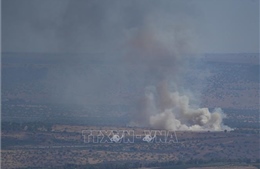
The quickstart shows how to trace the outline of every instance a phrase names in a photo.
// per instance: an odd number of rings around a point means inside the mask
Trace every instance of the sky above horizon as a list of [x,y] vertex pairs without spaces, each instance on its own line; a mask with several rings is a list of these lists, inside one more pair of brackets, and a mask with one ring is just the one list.
[[241,53],[246,52],[255,53],[259,53],[259,0],[213,0],[209,1],[205,0],[164,0],[160,1],[150,0],[136,1],[138,0],[112,0],[108,1],[102,0],[98,1],[92,0],[54,0],[2,0],[2,52],[43,52],[47,53],[52,52],[64,53],[68,52],[77,53],[95,53],[117,51],[128,48],[129,45],[143,45],[150,40],[150,37],[155,38],[159,44],[168,48],[184,43],[188,43],[189,48],[188,52],[211,53]]

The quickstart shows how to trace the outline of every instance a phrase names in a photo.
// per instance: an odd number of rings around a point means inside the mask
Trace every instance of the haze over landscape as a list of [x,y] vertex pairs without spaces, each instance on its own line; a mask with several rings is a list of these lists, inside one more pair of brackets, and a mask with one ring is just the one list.
[[[7,168],[51,167],[70,168],[104,168],[108,163],[113,168],[169,167],[176,166],[185,168],[196,167],[231,165],[246,167],[259,167],[259,1],[228,0],[224,1],[188,0],[138,0],[113,0],[109,1],[81,0],[2,0],[2,7],[2,138],[2,167]],[[172,144],[168,149],[163,145],[158,144],[154,147],[138,141],[132,145],[122,143],[120,150],[116,145],[84,144],[81,131],[90,129],[115,130],[133,130],[141,135],[143,130],[168,130],[175,131],[180,141],[180,145]],[[22,153],[27,154],[22,158],[16,158]],[[109,157],[113,154],[117,160]],[[250,143],[252,147],[244,146]],[[53,159],[48,162],[47,157]]]

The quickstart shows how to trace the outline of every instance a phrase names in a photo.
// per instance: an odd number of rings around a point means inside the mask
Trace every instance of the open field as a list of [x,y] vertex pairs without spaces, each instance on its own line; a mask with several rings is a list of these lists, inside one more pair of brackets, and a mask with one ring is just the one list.
[[[151,163],[163,163],[171,161],[185,163],[207,163],[219,161],[249,163],[259,160],[259,136],[258,131],[245,133],[237,130],[230,132],[185,132],[177,131],[176,135],[178,139],[178,143],[160,143],[152,142],[148,143],[142,140],[144,136],[144,130],[150,130],[147,128],[110,127],[83,126],[75,125],[52,125],[49,131],[44,125],[35,129],[32,131],[30,124],[23,124],[12,131],[2,130],[2,140],[3,144],[1,153],[2,157],[2,166],[6,168],[31,167],[32,166],[38,167],[57,166],[62,166],[70,164],[83,165],[100,164],[108,162],[128,162],[133,163],[137,162],[143,165]],[[134,143],[84,143],[84,137],[81,130],[104,130],[109,131],[130,130],[134,131],[135,135],[142,137],[134,137]],[[25,126],[27,126],[25,131]]]
[[[259,164],[259,140],[259,64],[251,61],[254,57],[246,63],[242,59],[236,62],[219,60],[208,58],[207,67],[201,66],[197,71],[209,70],[212,74],[203,81],[204,85],[200,86],[202,82],[188,76],[186,80],[194,82],[190,89],[195,91],[201,87],[201,107],[208,107],[212,110],[216,107],[222,107],[227,116],[223,122],[235,130],[214,132],[210,131],[203,132],[183,131],[175,131],[178,142],[162,143],[153,142],[149,143],[142,140],[145,136],[144,130],[150,130],[152,128],[130,127],[131,114],[137,111],[135,104],[143,91],[142,82],[138,78],[136,70],[140,65],[130,65],[128,72],[132,76],[121,83],[112,85],[102,93],[98,95],[90,89],[86,88],[83,82],[85,94],[75,93],[74,97],[70,95],[63,96],[67,86],[55,81],[58,76],[60,80],[65,80],[68,76],[63,71],[64,63],[56,63],[55,58],[46,58],[44,63],[36,59],[30,59],[29,63],[24,59],[17,63],[17,58],[3,58],[2,121],[2,148],[1,153],[2,167],[10,169],[35,167],[40,168],[86,168],[99,169],[155,167],[160,168],[190,169],[201,168],[209,169],[220,168],[236,169],[243,168],[252,169]],[[133,131],[136,136],[133,143],[84,143],[83,130]],[[91,63],[87,62],[80,64],[71,63],[69,66],[75,67],[76,72],[67,72],[68,74],[78,72],[78,74],[72,74],[77,77],[87,71],[86,65],[90,66],[94,71],[98,72],[100,80],[115,73],[116,63],[108,65],[95,58]],[[74,100],[79,96],[79,101]],[[73,83],[69,82],[75,88]]]

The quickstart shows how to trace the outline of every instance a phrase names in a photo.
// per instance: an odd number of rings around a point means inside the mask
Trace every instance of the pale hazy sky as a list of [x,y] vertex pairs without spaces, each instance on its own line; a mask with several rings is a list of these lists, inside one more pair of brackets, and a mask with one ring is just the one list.
[[177,24],[188,29],[191,34],[192,42],[200,52],[207,53],[218,53],[259,52],[259,0],[163,0],[159,1],[149,0],[77,0],[2,0],[2,52],[104,52],[118,49],[126,40],[134,30],[141,29],[145,27],[156,27],[156,30],[163,30],[169,24]]
[[203,47],[206,52],[259,52],[259,0],[199,0],[195,2],[197,2],[204,15],[203,16],[205,19],[205,34],[202,41]]

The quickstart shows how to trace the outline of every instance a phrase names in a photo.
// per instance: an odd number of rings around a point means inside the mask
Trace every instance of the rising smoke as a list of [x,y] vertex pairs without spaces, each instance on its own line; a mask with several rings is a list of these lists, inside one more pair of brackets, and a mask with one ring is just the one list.
[[[130,52],[134,51],[131,56],[132,59],[142,62],[152,73],[153,84],[149,84],[144,90],[144,97],[140,99],[138,112],[134,114],[132,124],[142,126],[148,126],[156,129],[179,130],[210,130],[217,131],[226,129],[231,130],[228,126],[223,125],[222,121],[225,115],[220,108],[217,108],[211,113],[208,108],[199,108],[198,101],[190,103],[190,98],[193,94],[186,95],[185,88],[181,91],[177,90],[181,87],[186,70],[190,68],[188,63],[191,59],[191,53],[196,53],[195,48],[193,44],[191,31],[189,25],[182,21],[163,19],[159,22],[153,18],[147,17],[143,26],[136,31],[130,42]],[[170,17],[166,14],[163,14],[165,18]],[[171,90],[168,84],[172,84]]]
[[[221,130],[229,128],[222,124],[222,120],[225,116],[220,109],[215,109],[212,113],[206,108],[199,108],[199,100],[197,96],[198,91],[191,87],[194,81],[189,81],[184,86],[186,72],[191,72],[190,61],[194,59],[193,55],[199,51],[199,29],[201,26],[200,13],[195,6],[194,1],[182,0],[112,0],[108,1],[84,0],[43,0],[29,0],[25,1],[15,0],[11,1],[5,0],[3,11],[5,15],[3,31],[4,39],[3,45],[6,50],[14,46],[18,52],[43,52],[64,53],[62,60],[70,59],[58,70],[50,70],[50,76],[46,80],[53,96],[52,102],[57,101],[66,104],[108,104],[113,101],[112,91],[123,86],[127,88],[133,87],[132,83],[138,83],[138,87],[143,89],[143,96],[138,100],[136,113],[132,113],[132,122],[140,126],[147,126],[158,129],[187,130]],[[90,60],[100,60],[104,63],[112,63],[112,66],[106,66],[90,64]],[[83,55],[80,59],[73,56],[76,52]],[[129,74],[133,76],[138,80],[130,80]],[[118,98],[115,102],[119,103],[124,99]],[[136,72],[131,71],[133,64]],[[90,57],[90,53],[95,54]],[[199,73],[194,76],[199,77]]]
[[225,115],[220,108],[217,108],[211,113],[208,108],[196,108],[196,105],[190,105],[189,97],[186,95],[181,95],[178,91],[170,92],[167,84],[164,80],[156,88],[155,92],[150,91],[146,91],[145,95],[142,101],[143,106],[135,120],[136,124],[145,126],[149,126],[156,129],[177,130],[185,130],[202,131],[209,130],[216,131],[225,130],[230,130],[229,127],[222,124],[222,120],[225,116]]
[[[134,117],[133,123],[136,125],[147,126],[158,129],[177,130],[210,130],[217,131],[226,129],[229,130],[230,128],[222,124],[222,120],[225,116],[221,109],[217,108],[211,113],[208,108],[198,108],[199,106],[190,103],[190,96],[192,93],[185,95],[185,89],[180,92],[179,89],[186,70],[190,69],[188,64],[190,57],[186,56],[191,48],[191,45],[187,38],[186,28],[176,29],[174,24],[171,31],[166,33],[169,38],[167,39],[160,39],[165,32],[166,31],[160,30],[149,31],[149,25],[145,32],[138,32],[138,35],[136,39],[134,38],[135,43],[134,49],[140,53],[135,53],[138,59],[142,58],[148,68],[152,71],[154,76],[152,78],[156,79],[156,86],[146,86],[144,93],[144,97],[140,101],[139,112]],[[169,84],[173,84],[173,91],[170,90]],[[151,33],[147,36],[147,31]]]

